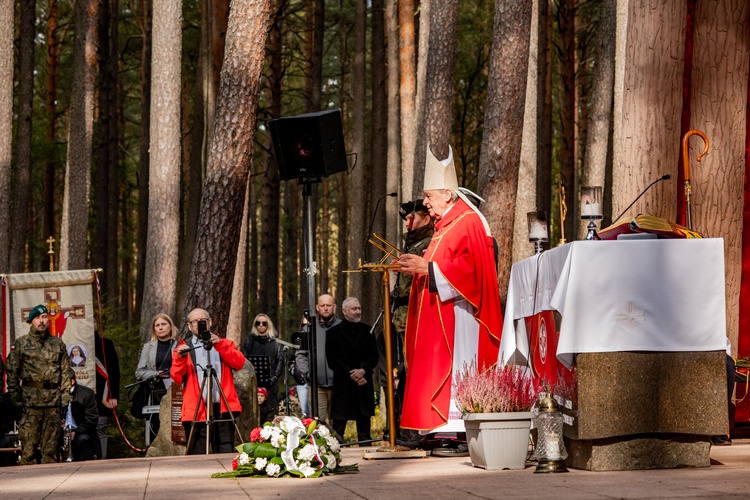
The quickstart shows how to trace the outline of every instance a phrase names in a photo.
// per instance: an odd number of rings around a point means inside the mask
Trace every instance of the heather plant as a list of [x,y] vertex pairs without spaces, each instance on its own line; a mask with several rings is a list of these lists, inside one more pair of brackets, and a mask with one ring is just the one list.
[[479,370],[474,361],[470,366],[464,365],[463,370],[455,376],[454,385],[455,397],[458,408],[464,413],[485,413],[530,411],[537,398],[540,387],[525,373],[523,368],[516,366],[494,367],[487,369]]

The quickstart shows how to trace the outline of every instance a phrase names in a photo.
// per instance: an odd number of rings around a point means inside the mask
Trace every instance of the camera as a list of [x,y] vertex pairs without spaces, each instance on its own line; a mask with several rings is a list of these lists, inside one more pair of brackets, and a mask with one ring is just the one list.
[[211,334],[208,329],[206,320],[198,320],[198,338],[203,344],[205,349],[208,350],[212,347],[211,341]]

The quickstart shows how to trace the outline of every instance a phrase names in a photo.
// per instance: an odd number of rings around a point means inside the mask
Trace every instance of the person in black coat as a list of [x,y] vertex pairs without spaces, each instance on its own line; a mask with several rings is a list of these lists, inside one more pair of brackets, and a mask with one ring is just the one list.
[[[247,337],[241,350],[246,359],[250,356],[262,356],[267,358],[270,369],[270,378],[266,380],[258,380],[258,387],[264,387],[268,392],[268,403],[274,415],[278,412],[278,381],[284,370],[286,360],[282,346],[275,341],[276,332],[273,323],[266,314],[258,314],[255,318],[251,332]],[[260,367],[255,367],[257,371]]]
[[101,457],[101,445],[97,434],[98,410],[94,390],[76,383],[75,374],[71,369],[71,391],[72,399],[69,409],[69,414],[66,418],[66,426],[70,421],[70,416],[75,427],[73,430],[72,451],[74,461],[94,460]]
[[117,407],[120,393],[120,371],[119,360],[114,343],[111,339],[101,337],[96,330],[95,335],[95,356],[97,360],[96,381],[96,399],[99,418],[96,427],[101,450],[99,457],[103,459],[107,459],[107,446],[108,442],[107,431],[108,421],[112,414],[112,408]]
[[342,302],[342,312],[345,319],[328,330],[326,338],[326,356],[328,364],[334,373],[331,416],[333,427],[339,437],[343,437],[348,419],[356,421],[357,441],[371,440],[370,417],[374,415],[374,396],[373,371],[378,362],[378,352],[375,338],[370,332],[370,326],[361,322],[361,307],[357,298],[349,297]]

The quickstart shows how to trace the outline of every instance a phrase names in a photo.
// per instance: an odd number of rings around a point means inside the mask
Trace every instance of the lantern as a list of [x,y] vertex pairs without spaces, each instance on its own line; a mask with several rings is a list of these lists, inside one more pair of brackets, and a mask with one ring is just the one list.
[[588,233],[584,240],[599,240],[600,238],[596,232],[596,225],[595,221],[603,218],[602,206],[603,194],[603,188],[600,186],[582,187],[580,203],[581,203],[580,216],[581,220],[588,221]]
[[535,473],[568,472],[563,460],[568,456],[563,439],[563,417],[554,398],[549,394],[543,399],[539,400],[537,404],[538,414],[534,419],[534,426],[537,430],[537,443],[533,457],[537,459],[538,463]]
[[542,251],[542,243],[548,242],[548,236],[546,214],[544,211],[533,211],[527,213],[527,219],[529,239],[530,242],[535,243],[535,248],[536,254],[540,254]]

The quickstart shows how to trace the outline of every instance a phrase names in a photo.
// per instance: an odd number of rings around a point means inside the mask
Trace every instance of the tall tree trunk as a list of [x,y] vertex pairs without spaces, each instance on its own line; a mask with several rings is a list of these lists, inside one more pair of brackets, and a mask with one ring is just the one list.
[[330,284],[329,277],[331,262],[330,255],[331,229],[332,225],[330,221],[331,214],[330,209],[330,198],[331,193],[330,184],[330,179],[327,178],[323,180],[323,190],[321,215],[319,229],[320,244],[318,249],[322,249],[319,253],[320,267],[319,294],[326,293],[330,294]]
[[605,186],[606,193],[605,198],[611,200],[611,183],[606,183],[605,176],[608,157],[614,86],[615,43],[616,33],[616,0],[602,0],[598,28],[596,36],[594,60],[595,60],[587,131],[581,183],[585,186]]
[[282,281],[282,304],[276,324],[280,332],[285,332],[291,326],[300,321],[297,312],[301,303],[298,292],[301,285],[305,284],[306,280],[298,274],[300,268],[299,255],[304,253],[304,248],[300,249],[298,236],[299,222],[302,218],[302,214],[300,201],[301,195],[298,182],[290,181],[284,184],[284,215],[282,225],[282,244],[283,252],[281,257]]
[[17,144],[15,177],[12,185],[13,201],[11,210],[14,232],[19,236],[10,240],[10,272],[16,273],[25,271],[25,246],[27,241],[31,166],[32,121],[34,66],[35,12],[36,4],[35,0],[20,2],[19,33],[18,109],[17,126]]
[[149,150],[150,127],[152,40],[152,0],[139,0],[140,11],[135,17],[142,39],[140,67],[140,121],[139,154],[137,244],[138,252],[137,263],[135,303],[135,317],[141,318],[142,302],[145,279],[148,220],[150,155]]
[[202,307],[208,310],[218,331],[224,330],[228,319],[236,259],[247,178],[250,171],[256,122],[256,113],[270,9],[270,0],[234,0],[230,10],[224,60],[204,191],[201,203],[201,213],[185,314],[194,307]]
[[[403,201],[412,201],[413,188],[412,186],[415,166],[414,151],[417,117],[417,66],[415,36],[415,0],[399,0],[398,7],[399,64],[399,85],[398,94],[400,102],[400,121],[401,177],[399,199]],[[425,16],[425,6],[429,12],[429,0],[424,0],[421,4],[422,12],[421,16]]]
[[94,205],[96,214],[95,233],[93,240],[93,265],[104,270],[100,282],[102,293],[109,304],[115,306],[119,297],[117,288],[118,282],[118,213],[119,181],[118,168],[119,160],[117,88],[118,62],[119,51],[117,42],[119,9],[119,0],[105,0],[100,2],[101,9],[98,21],[98,57],[99,69],[98,102],[98,136],[94,198]]
[[[685,37],[686,2],[679,0],[670,0],[655,7],[651,3],[641,0],[631,2],[628,7],[627,32],[623,41],[626,45],[620,117],[615,123],[616,153],[614,160],[612,188],[613,195],[612,206],[613,214],[620,214],[654,178],[671,171],[675,179],[680,151],[680,133]],[[629,210],[629,214],[645,213],[675,221],[676,214],[676,189],[667,183],[658,183]],[[671,35],[661,37],[661,32]]]
[[248,283],[248,297],[246,311],[247,316],[252,315],[259,307],[258,291],[259,269],[260,268],[258,254],[259,241],[258,220],[258,179],[260,179],[257,174],[251,174],[250,198],[249,205],[250,209],[249,216],[250,232],[249,236],[250,240],[249,245],[249,272],[247,273]]
[[[401,167],[401,153],[400,132],[402,125],[400,118],[399,93],[400,83],[399,60],[399,33],[398,0],[385,0],[385,11],[387,86],[387,153],[386,158],[387,178],[386,193],[400,193]],[[400,227],[398,214],[399,204],[399,197],[386,197],[386,221],[391,223],[386,224],[387,229],[383,236],[394,245],[400,246]]]
[[538,161],[537,156],[537,94],[538,86],[537,82],[538,48],[538,4],[540,0],[532,0],[529,40],[527,78],[522,134],[516,204],[511,262],[517,262],[534,254],[534,247],[528,241],[528,225],[527,212],[536,211],[536,178]]
[[551,246],[553,245],[552,234],[552,229],[559,226],[561,213],[552,211],[552,190],[554,189],[552,179],[552,149],[551,145],[552,127],[551,73],[549,69],[551,62],[550,36],[551,28],[551,18],[549,14],[549,0],[538,0],[537,86],[537,98],[536,115],[537,147],[536,197],[536,206],[538,210],[546,211]]
[[226,328],[226,337],[231,340],[237,345],[241,345],[241,339],[246,330],[248,323],[248,312],[245,306],[247,294],[247,290],[245,286],[246,280],[247,257],[248,225],[250,198],[249,194],[251,183],[250,176],[248,176],[242,216],[238,249],[234,275],[234,282],[232,286],[232,292],[230,312]]
[[[367,183],[368,188],[370,212],[365,228],[372,226],[372,232],[382,237],[386,237],[386,214],[389,206],[397,220],[396,202],[390,204],[391,198],[386,196],[387,174],[388,132],[387,125],[389,113],[386,85],[386,48],[385,9],[384,0],[372,0],[371,70],[372,108],[371,114],[370,167],[368,171],[370,178]],[[382,306],[382,294],[379,285],[381,277],[377,274],[363,276],[367,285],[362,292],[363,318],[371,322],[376,318]],[[371,245],[366,244],[367,261],[377,261],[383,256],[382,252]],[[365,234],[363,238],[368,239],[369,234]]]
[[[424,111],[419,113],[416,140],[413,193],[415,199],[421,193],[424,182],[424,166],[427,146],[439,160],[448,158],[451,126],[453,114],[452,110],[454,87],[458,8],[458,0],[431,0],[430,7],[429,49],[426,64],[425,104]],[[426,63],[420,58],[419,65]]]
[[495,10],[492,50],[479,172],[480,195],[487,194],[487,206],[483,212],[498,243],[499,257],[499,278],[501,301],[505,303],[510,274],[513,231],[521,145],[528,66],[529,38],[532,0],[497,0]]
[[[267,166],[264,176],[263,187],[261,194],[261,236],[260,259],[261,264],[259,305],[260,311],[278,320],[279,304],[279,249],[280,205],[281,201],[278,169],[275,160],[269,155],[266,160]],[[272,12],[272,24],[268,35],[267,50],[270,62],[268,73],[268,86],[269,118],[277,118],[281,116],[281,108],[282,48],[281,29],[283,0],[271,0]],[[266,151],[272,151],[271,135],[267,132],[265,142]]]
[[558,66],[559,70],[558,85],[560,125],[560,178],[562,185],[565,189],[565,199],[569,212],[568,216],[565,221],[564,231],[567,239],[575,239],[574,231],[578,226],[578,214],[575,166],[575,140],[576,103],[575,66],[576,62],[575,39],[575,8],[576,0],[562,0],[558,6],[557,19],[560,39],[559,43]]
[[221,67],[223,60],[229,9],[229,0],[202,0],[200,4],[202,29],[193,97],[194,110],[190,130],[190,155],[184,166],[185,193],[184,197],[185,203],[183,230],[183,241],[179,258],[179,266],[176,313],[179,317],[187,292],[189,275],[195,246],[200,207],[204,177],[210,139],[212,132]]
[[[364,259],[365,253],[364,240],[367,229],[366,212],[367,203],[366,178],[366,170],[370,167],[367,163],[365,147],[365,111],[366,93],[365,88],[366,76],[365,53],[366,23],[366,9],[365,0],[355,0],[354,49],[354,59],[352,67],[351,89],[353,102],[351,126],[352,132],[352,144],[351,149],[356,152],[360,159],[350,175],[351,200],[349,206],[349,252],[348,269],[357,269],[359,259]],[[364,277],[362,273],[350,273],[348,295],[363,299]]]
[[[47,144],[52,145],[57,143],[58,114],[57,109],[57,90],[60,71],[60,54],[62,45],[58,37],[58,0],[49,0],[48,4],[47,27],[47,56],[46,60],[47,74],[45,105],[47,125],[46,132],[46,138]],[[55,218],[55,196],[56,172],[60,162],[55,148],[49,148],[46,158],[44,187],[45,191],[44,202],[44,235],[53,236],[58,233]]]
[[[0,175],[0,232],[7,235],[11,233],[11,200],[10,195],[12,158],[13,116],[13,73],[14,65],[13,44],[14,22],[14,0],[0,0],[0,132]],[[0,269],[9,271],[10,259],[10,238],[5,237],[0,243]]]
[[175,237],[179,232],[179,220],[181,139],[180,118],[182,32],[181,27],[182,0],[160,0],[153,5],[153,41],[151,127],[148,236],[143,306],[141,311],[142,339],[147,340],[150,334],[151,319],[158,313],[165,313],[173,317],[175,309],[178,249],[174,242]]
[[691,127],[704,131],[711,142],[711,149],[699,164],[694,161],[703,147],[701,139],[693,139],[690,149],[692,188],[692,219],[694,227],[706,236],[723,238],[725,251],[726,295],[726,315],[727,335],[736,347],[739,327],[739,299],[742,268],[742,255],[744,164],[746,127],[744,111],[747,101],[748,64],[750,60],[750,39],[749,35],[750,3],[740,0],[723,1],[707,0],[696,2],[691,102]]
[[87,261],[88,215],[93,133],[94,89],[97,37],[98,0],[80,0],[75,3],[74,12],[74,38],[71,93],[68,124],[68,145],[63,203],[60,262],[60,268],[64,270],[85,268]]

